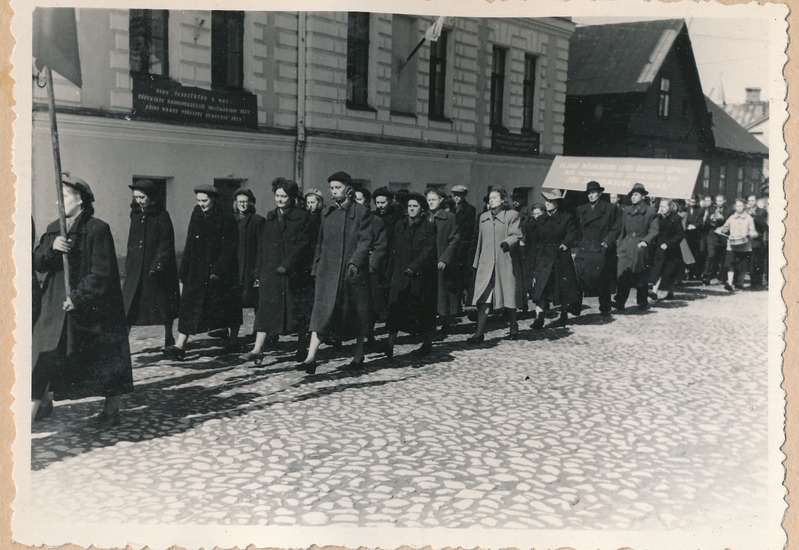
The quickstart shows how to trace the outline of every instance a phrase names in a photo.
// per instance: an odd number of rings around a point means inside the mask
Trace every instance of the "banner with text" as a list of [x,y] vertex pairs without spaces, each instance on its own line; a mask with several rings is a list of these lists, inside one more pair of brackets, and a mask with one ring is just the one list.
[[703,161],[696,160],[650,158],[590,157],[556,156],[545,179],[542,187],[580,191],[585,192],[587,182],[594,180],[604,187],[606,193],[627,194],[635,183],[642,183],[650,194],[660,197],[688,199],[692,194]]

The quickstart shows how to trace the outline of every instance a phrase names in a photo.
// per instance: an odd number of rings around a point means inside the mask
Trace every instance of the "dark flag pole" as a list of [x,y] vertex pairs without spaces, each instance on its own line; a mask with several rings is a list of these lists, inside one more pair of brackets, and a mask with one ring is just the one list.
[[406,59],[402,61],[397,70],[401,70],[411,59],[414,55],[422,46],[425,42],[427,38],[423,37],[407,57]]
[[[66,239],[67,235],[65,209],[62,188],[60,151],[56,115],[52,71],[49,66],[44,67],[46,82],[50,120],[50,127],[55,170],[55,180],[59,219],[60,235]],[[67,254],[62,254],[66,296],[69,297],[71,291],[70,282],[69,263]]]
[[[78,87],[82,87],[82,79],[79,52],[75,8],[46,8],[36,7],[32,13],[33,55],[36,61],[36,67],[45,73],[48,101],[48,105],[54,162],[56,192],[59,215],[60,236],[67,238],[66,219],[62,188],[62,175],[52,69],[56,70],[64,77]],[[66,297],[71,293],[68,258],[64,253],[63,263]]]
[[426,31],[422,38],[407,57],[400,64],[397,71],[401,71],[404,66],[408,63],[427,40],[433,42],[437,41],[442,31],[445,17],[440,15]]

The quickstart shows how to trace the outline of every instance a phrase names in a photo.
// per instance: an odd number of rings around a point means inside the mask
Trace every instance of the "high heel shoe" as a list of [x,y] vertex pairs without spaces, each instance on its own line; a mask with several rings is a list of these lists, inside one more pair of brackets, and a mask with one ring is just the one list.
[[421,357],[425,357],[430,355],[432,348],[432,343],[427,342],[424,343],[417,349],[412,352],[412,355]]
[[357,360],[353,359],[348,365],[349,368],[358,368],[364,365],[364,362],[365,358],[363,357],[359,360]]
[[541,329],[544,327],[545,319],[543,313],[542,313],[537,316],[535,320],[532,324],[531,327],[532,329],[537,330]]
[[519,336],[518,331],[514,332],[510,332],[510,333],[507,339],[511,341],[519,340],[518,339]]
[[306,363],[304,362],[300,364],[304,367],[305,373],[308,375],[314,375],[316,372],[317,363],[316,360]]
[[383,343],[381,350],[388,359],[394,358],[393,357],[394,349],[392,345],[385,343],[384,345]]
[[466,342],[470,344],[476,344],[483,343],[485,338],[484,335],[474,335],[466,339]]
[[254,352],[250,351],[240,355],[239,357],[242,362],[247,362],[252,361],[256,366],[261,365],[263,360],[263,356],[261,352]]
[[175,360],[181,360],[181,361],[185,359],[185,350],[181,349],[176,346],[171,346],[164,349],[163,353],[167,358]]
[[101,429],[107,429],[113,427],[119,426],[120,422],[120,415],[119,410],[110,413],[104,410],[97,415],[93,418],[93,422],[95,426]]

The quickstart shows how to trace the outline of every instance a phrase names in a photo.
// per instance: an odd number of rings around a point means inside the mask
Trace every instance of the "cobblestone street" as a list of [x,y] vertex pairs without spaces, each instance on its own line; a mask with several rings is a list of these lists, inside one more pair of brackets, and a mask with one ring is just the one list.
[[[409,354],[419,340],[401,338],[392,361],[373,351],[362,368],[350,368],[352,343],[339,350],[323,345],[317,376],[309,377],[293,368],[294,339],[283,338],[258,368],[222,351],[220,340],[192,339],[184,363],[161,358],[162,329],[135,327],[131,335],[136,391],[123,400],[122,425],[104,433],[92,428],[89,417],[99,411],[100,401],[58,402],[51,417],[33,425],[31,490],[42,521],[245,525],[350,526],[613,530],[684,530],[736,525],[759,529],[767,510],[767,292],[741,291],[731,296],[718,285],[679,288],[675,301],[657,303],[645,314],[633,307],[606,320],[597,314],[596,301],[566,328],[529,331],[530,319],[523,321],[520,340],[506,341],[507,326],[495,318],[482,348],[465,344],[474,324],[464,320],[447,339],[436,341],[432,356],[421,361]],[[241,333],[250,332],[251,313]]]

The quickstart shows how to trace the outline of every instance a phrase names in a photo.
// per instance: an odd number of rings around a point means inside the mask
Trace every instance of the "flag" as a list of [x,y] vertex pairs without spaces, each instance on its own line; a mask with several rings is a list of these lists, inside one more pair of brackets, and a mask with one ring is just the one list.
[[436,20],[425,32],[424,39],[431,42],[436,42],[441,35],[445,17],[440,15]]
[[80,88],[82,84],[81,70],[78,47],[76,18],[74,8],[35,8],[33,15],[33,55],[36,60],[36,67],[40,70],[46,66],[57,72]]

